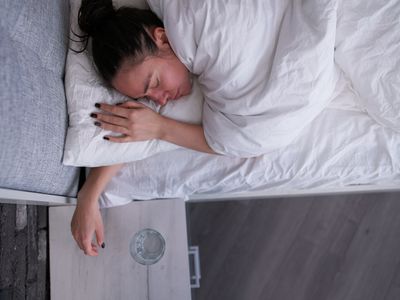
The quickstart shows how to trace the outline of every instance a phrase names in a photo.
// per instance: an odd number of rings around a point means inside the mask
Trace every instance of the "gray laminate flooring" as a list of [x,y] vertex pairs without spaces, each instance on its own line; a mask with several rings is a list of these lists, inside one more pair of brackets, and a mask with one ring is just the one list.
[[191,245],[198,245],[200,249],[201,275],[201,288],[193,290],[193,300],[389,300],[400,300],[400,193],[380,193],[376,194],[330,196],[257,200],[196,203],[187,203],[188,227]]
[[[400,193],[381,193],[377,194],[250,200],[198,203],[187,203],[187,214],[190,244],[200,246],[201,270],[201,288],[193,290],[193,300],[389,300],[400,300]],[[47,207],[0,204],[0,299],[49,299],[48,234]]]

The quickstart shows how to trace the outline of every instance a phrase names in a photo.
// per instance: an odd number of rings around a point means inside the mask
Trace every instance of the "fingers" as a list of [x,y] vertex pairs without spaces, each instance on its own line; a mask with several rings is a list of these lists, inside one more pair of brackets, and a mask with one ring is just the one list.
[[149,123],[151,129],[155,122],[152,114],[156,114],[152,110],[143,104],[135,101],[129,101],[119,104],[121,105],[111,105],[103,103],[95,105],[100,109],[113,115],[100,113],[92,114],[90,115],[96,119],[95,125],[106,130],[122,134],[122,136],[103,136],[104,139],[116,143],[123,143],[135,141],[140,141],[154,139],[155,137],[155,133],[147,129]]
[[113,114],[121,117],[128,118],[130,113],[129,109],[134,108],[141,108],[145,107],[144,105],[135,101],[128,101],[118,106],[116,105],[111,105],[104,103],[96,103],[96,107],[102,110]]
[[98,256],[98,252],[97,247],[95,244],[91,243],[91,240],[89,239],[82,239],[78,237],[74,236],[75,241],[77,242],[78,246],[81,250],[83,250],[85,255],[94,256]]
[[120,143],[132,142],[133,141],[132,137],[128,136],[125,135],[125,136],[118,137],[114,136],[104,136],[105,139],[111,142]]
[[104,233],[103,226],[101,223],[100,227],[99,225],[95,232],[98,245],[98,246],[102,247],[101,246],[104,241]]
[[[77,231],[73,232],[73,237],[75,240],[79,248],[83,251],[85,255],[94,256],[98,256],[98,254],[97,245],[91,242],[91,237],[82,235],[80,235]],[[96,231],[96,236],[99,241],[99,236],[103,241],[104,239],[104,235],[102,225],[101,227],[98,231],[100,232],[98,234]]]
[[120,107],[131,108],[142,108],[146,107],[145,105],[139,102],[135,101],[126,101],[126,102],[119,104],[116,105]]
[[83,247],[81,248],[84,252],[85,255],[94,256],[98,256],[98,251],[97,246],[96,244],[91,242],[91,240],[85,240],[82,245]]
[[92,253],[94,253],[94,256],[98,256],[98,254],[97,245],[92,243],[91,244]]
[[96,254],[92,252],[92,248],[91,241],[88,239],[87,239],[82,242],[83,249],[82,247],[82,249],[86,255],[92,255]]
[[95,122],[95,125],[105,130],[113,131],[114,132],[121,133],[126,135],[130,133],[129,132],[127,128],[111,124],[107,123],[103,122]]
[[99,255],[97,247],[97,245],[92,243],[91,242],[90,246],[87,247],[82,249],[83,250],[85,255],[92,256],[97,256]]
[[96,120],[106,122],[110,124],[116,125],[127,128],[129,125],[128,120],[125,118],[117,116],[108,115],[97,113],[95,114],[90,114],[92,115],[90,116]]
[[97,113],[92,113],[91,117],[97,120],[94,124],[104,129],[128,135],[129,131],[130,121],[136,113],[131,108],[146,108],[143,104],[133,101],[122,103],[118,106],[109,105],[103,103],[95,105],[101,105],[99,108],[104,111],[112,113],[113,115]]
[[96,103],[95,106],[100,109],[107,112],[114,114],[114,115],[122,117],[127,118],[129,112],[126,108],[112,105],[107,104],[103,103],[99,104],[100,103]]

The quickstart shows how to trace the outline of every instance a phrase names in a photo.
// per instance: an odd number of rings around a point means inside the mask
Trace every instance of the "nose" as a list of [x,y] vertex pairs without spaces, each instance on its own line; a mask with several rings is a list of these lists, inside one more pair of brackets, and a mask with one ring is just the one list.
[[163,91],[154,91],[149,93],[148,92],[148,96],[152,101],[156,102],[161,105],[165,105],[168,101],[169,96],[167,92]]
[[167,95],[164,96],[158,99],[158,103],[161,105],[165,105],[168,101],[168,99]]

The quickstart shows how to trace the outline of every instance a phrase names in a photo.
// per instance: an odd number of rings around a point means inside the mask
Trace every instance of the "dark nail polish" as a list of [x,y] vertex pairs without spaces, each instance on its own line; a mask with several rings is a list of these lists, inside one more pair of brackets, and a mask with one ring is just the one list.
[[97,118],[97,114],[93,113],[92,113],[89,115],[93,118]]
[[98,108],[100,108],[100,104],[99,103],[95,103],[95,107]]
[[102,124],[99,122],[94,122],[94,125],[99,126]]
[[106,137],[102,137],[104,138],[102,139],[109,140],[109,138],[105,136]]
[[102,248],[105,248],[105,244],[104,241],[101,245]]
[[119,106],[123,104],[124,103],[116,103],[116,106]]

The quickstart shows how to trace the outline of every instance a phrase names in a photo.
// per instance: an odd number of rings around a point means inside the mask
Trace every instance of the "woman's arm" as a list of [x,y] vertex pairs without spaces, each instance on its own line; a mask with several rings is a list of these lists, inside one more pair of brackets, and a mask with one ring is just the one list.
[[79,202],[79,197],[82,196],[86,199],[80,201],[90,201],[97,202],[100,195],[108,183],[115,174],[121,169],[124,164],[118,164],[116,165],[106,166],[93,168],[91,169],[85,182],[81,189],[78,193],[78,204]]
[[212,154],[216,154],[209,146],[206,141],[204,134],[203,127],[199,125],[190,124],[177,121],[166,117],[162,117],[160,139],[188,148],[198,151]]
[[207,144],[202,126],[177,121],[160,115],[144,105],[134,101],[129,101],[118,106],[110,105],[102,103],[99,108],[114,115],[96,113],[93,117],[100,121],[97,125],[104,129],[123,134],[125,135],[121,137],[109,136],[104,137],[109,141],[122,143],[136,141],[140,141],[154,139],[160,139],[188,148],[198,151],[212,154],[216,154]]
[[110,180],[121,168],[124,164],[119,164],[117,165],[93,168],[92,168],[82,188],[78,193],[77,205],[74,212],[71,222],[71,232],[80,249],[82,249],[86,255],[97,256],[98,254],[96,245],[91,243],[94,232],[96,235],[97,242],[99,246],[104,243],[104,233],[101,215],[99,209],[98,202],[100,195]]

